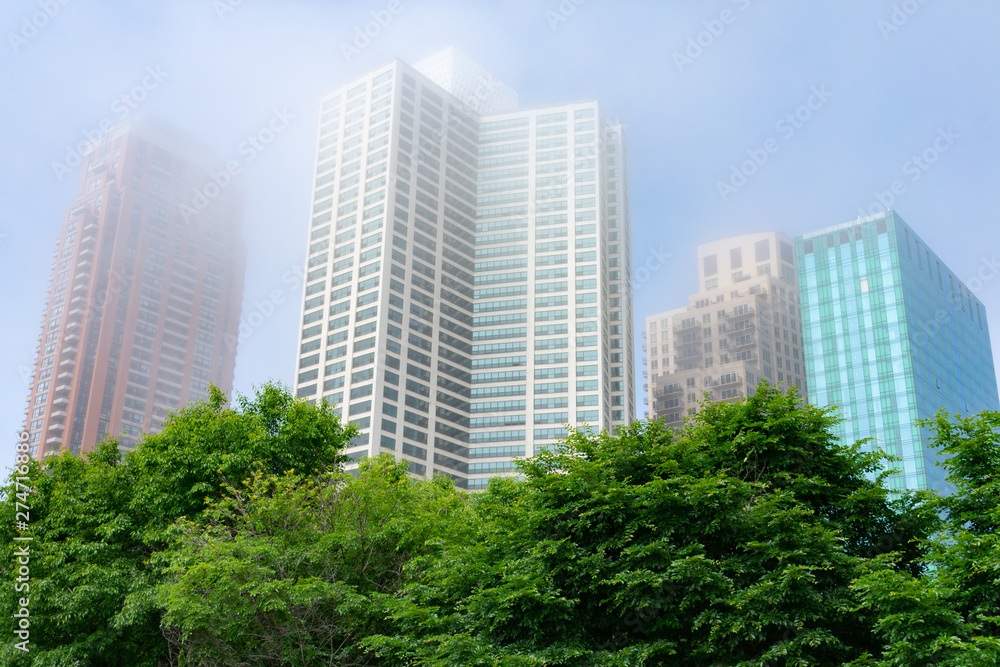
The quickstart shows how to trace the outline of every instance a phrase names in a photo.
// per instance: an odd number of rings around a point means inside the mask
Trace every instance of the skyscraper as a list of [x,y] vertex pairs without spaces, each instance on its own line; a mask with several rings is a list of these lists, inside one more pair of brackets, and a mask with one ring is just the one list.
[[413,67],[396,60],[340,88],[322,100],[296,392],[299,396],[332,400],[363,433],[347,454],[356,460],[387,450],[408,461],[416,475],[447,474],[462,488],[482,488],[491,475],[512,470],[512,458],[529,455],[564,435],[564,424],[588,424],[603,430],[629,423],[635,410],[626,146],[619,125],[607,119],[595,100],[519,110],[515,92],[460,53],[450,49]]
[[987,409],[1000,409],[986,314],[983,304],[893,210],[803,235],[796,238],[809,401],[817,405],[839,405],[844,421],[836,432],[846,443],[873,436],[869,448],[879,447],[902,459],[889,481],[892,489],[930,489],[949,492],[938,453],[927,446],[926,436],[914,421],[932,417],[939,408],[968,415]]
[[88,450],[108,433],[120,437],[121,446],[134,446],[141,433],[158,430],[168,410],[205,395],[210,380],[224,390],[231,390],[247,251],[241,235],[243,192],[229,179],[213,183],[210,175],[224,169],[216,158],[166,123],[147,117],[110,131],[90,145],[84,157],[78,197],[65,213],[52,271],[26,419],[31,454],[39,458],[65,447],[77,454]]
[[644,362],[650,419],[663,418],[670,426],[680,426],[685,416],[695,412],[706,391],[711,400],[726,400],[751,394],[762,378],[774,384],[796,385],[805,396],[797,274],[792,240],[778,233],[771,232],[739,236],[700,245],[698,251],[700,292],[690,296],[688,306],[648,317],[644,334]]

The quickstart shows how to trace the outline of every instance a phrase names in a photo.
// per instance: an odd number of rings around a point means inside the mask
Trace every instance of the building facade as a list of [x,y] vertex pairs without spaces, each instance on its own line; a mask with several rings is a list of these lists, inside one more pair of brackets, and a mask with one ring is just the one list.
[[25,423],[31,454],[39,458],[65,448],[77,454],[88,451],[107,434],[120,437],[121,447],[132,447],[144,432],[158,431],[168,410],[205,396],[209,381],[228,391],[232,386],[246,256],[242,235],[243,193],[231,179],[213,183],[212,176],[225,168],[205,150],[170,126],[148,117],[113,130],[91,144],[84,157],[78,197],[65,213],[53,263]]
[[809,400],[812,404],[839,406],[844,420],[836,429],[844,443],[872,437],[869,448],[879,447],[902,460],[892,464],[899,471],[888,479],[892,489],[931,489],[946,493],[950,491],[938,453],[927,446],[927,435],[914,422],[931,417],[941,408],[967,415],[1000,408],[986,314],[983,304],[897,214],[891,211],[799,236],[796,240]]
[[626,147],[620,126],[606,118],[594,100],[520,110],[511,88],[458,52],[449,50],[412,67],[397,59],[322,99],[296,389],[297,396],[331,400],[362,432],[347,454],[357,460],[386,450],[407,461],[415,475],[449,475],[461,488],[482,488],[491,475],[511,471],[514,458],[528,456],[565,434],[565,424],[588,424],[606,430],[629,423],[635,411]]
[[795,385],[805,396],[805,371],[801,335],[797,274],[793,240],[772,232],[744,235],[700,245],[698,249],[699,280],[700,292],[690,296],[688,306],[648,317],[643,334],[648,416],[653,419],[663,419],[671,426],[681,426],[685,417],[696,412],[701,400],[727,400],[751,394],[762,378],[773,384]]

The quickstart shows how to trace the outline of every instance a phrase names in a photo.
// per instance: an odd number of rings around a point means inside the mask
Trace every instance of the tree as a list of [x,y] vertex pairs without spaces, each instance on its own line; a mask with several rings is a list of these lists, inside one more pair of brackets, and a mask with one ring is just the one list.
[[[163,578],[150,558],[165,548],[170,524],[181,516],[196,516],[228,486],[239,488],[258,472],[271,473],[292,469],[307,475],[335,469],[354,429],[343,426],[329,404],[310,405],[275,385],[265,385],[253,399],[241,398],[230,408],[223,394],[214,387],[209,401],[193,404],[169,416],[160,434],[147,435],[135,450],[122,454],[113,438],[100,444],[85,458],[65,453],[28,466],[31,514],[30,571],[31,654],[15,650],[10,623],[0,627],[0,659],[8,665],[155,665],[168,654],[160,629],[160,611],[154,589]],[[15,518],[18,486],[12,476],[3,493],[3,571],[13,581]],[[5,613],[14,614],[22,594],[7,588],[2,596]]]
[[170,567],[170,575],[159,591],[165,610],[164,620],[176,657],[186,665],[366,665],[379,663],[360,648],[359,639],[392,629],[386,619],[388,605],[405,580],[404,567],[414,556],[434,551],[436,541],[452,542],[464,531],[467,503],[448,478],[418,482],[407,476],[405,464],[387,455],[362,462],[357,477],[347,474],[259,476],[243,490],[231,489],[226,497],[212,503],[197,521],[180,520],[170,553],[163,555]]
[[975,417],[953,416],[942,410],[934,419],[919,422],[932,431],[932,446],[941,450],[949,480],[955,487],[954,494],[932,500],[927,506],[942,516],[941,530],[925,542],[927,572],[924,577],[893,571],[880,559],[866,565],[864,575],[854,584],[865,610],[877,614],[876,629],[887,645],[883,655],[869,656],[856,664],[874,667],[890,667],[919,664],[965,667],[1000,663],[1000,487],[1000,413],[988,410]]
[[896,548],[911,552],[910,541],[924,536],[934,521],[909,498],[894,500],[879,479],[869,480],[880,468],[880,457],[833,441],[831,411],[800,404],[796,394],[764,386],[746,400],[705,405],[677,436],[658,422],[636,423],[614,435],[576,431],[554,449],[520,463],[525,481],[495,480],[473,504],[475,535],[470,541],[443,545],[441,552],[413,563],[420,571],[417,581],[406,588],[392,613],[399,630],[364,642],[390,665],[838,665],[880,647],[870,615],[860,614],[850,585],[863,562],[875,552],[900,572],[914,567]]

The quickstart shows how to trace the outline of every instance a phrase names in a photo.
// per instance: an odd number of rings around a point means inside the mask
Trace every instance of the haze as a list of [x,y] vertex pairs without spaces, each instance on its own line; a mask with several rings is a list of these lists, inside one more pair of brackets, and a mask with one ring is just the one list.
[[[0,49],[0,170],[0,278],[5,304],[0,332],[0,430],[8,441],[2,463],[12,463],[14,432],[20,432],[53,250],[65,208],[73,201],[80,174],[72,165],[73,147],[103,124],[150,112],[204,141],[221,159],[243,159],[248,193],[244,231],[249,248],[243,315],[261,309],[265,321],[240,345],[235,377],[238,393],[271,379],[292,384],[301,293],[282,279],[304,260],[320,95],[396,57],[411,63],[453,44],[517,91],[523,107],[594,97],[624,124],[629,145],[637,338],[647,315],[684,305],[696,286],[696,244],[740,233],[774,230],[793,235],[840,223],[891,205],[987,305],[996,360],[1000,341],[1000,235],[991,202],[999,179],[1000,44],[995,37],[1000,7],[985,0],[951,3],[928,0],[806,3],[735,0],[617,3],[587,0],[450,3],[408,0],[360,2],[176,1],[171,3],[7,0],[0,14],[4,42]],[[289,122],[249,160],[240,145],[278,114]],[[367,44],[356,36],[379,11],[384,20]],[[732,171],[751,158],[757,167],[742,179]],[[288,297],[276,307],[261,306],[276,289]],[[641,398],[641,351],[635,361]]]

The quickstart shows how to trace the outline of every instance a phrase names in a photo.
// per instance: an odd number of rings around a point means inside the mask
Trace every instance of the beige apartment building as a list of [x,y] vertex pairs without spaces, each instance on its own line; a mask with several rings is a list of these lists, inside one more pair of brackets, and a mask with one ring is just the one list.
[[725,400],[751,394],[762,378],[773,384],[797,386],[802,395],[806,395],[804,362],[794,242],[782,234],[768,232],[737,236],[701,245],[698,249],[699,291],[690,297],[688,306],[648,317],[643,335],[644,373],[649,419],[663,418],[670,426],[681,426],[686,415],[694,414],[703,399]]

